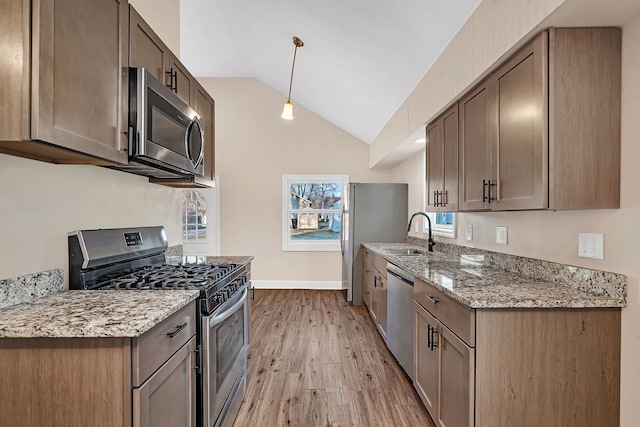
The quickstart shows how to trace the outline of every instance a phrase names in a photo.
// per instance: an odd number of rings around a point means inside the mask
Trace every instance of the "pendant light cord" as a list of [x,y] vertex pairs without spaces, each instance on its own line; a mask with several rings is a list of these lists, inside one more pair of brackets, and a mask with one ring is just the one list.
[[288,101],[290,104],[290,98],[291,94],[293,77],[295,65],[296,56],[298,47],[300,47],[304,46],[303,42],[298,37],[294,37],[293,41],[295,46],[291,73],[289,91],[287,103]]

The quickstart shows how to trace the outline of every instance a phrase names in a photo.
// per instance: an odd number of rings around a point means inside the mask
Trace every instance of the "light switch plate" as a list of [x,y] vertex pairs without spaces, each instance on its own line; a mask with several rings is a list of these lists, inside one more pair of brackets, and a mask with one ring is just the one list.
[[473,239],[473,225],[469,224],[467,225],[466,226],[466,240],[468,241],[472,241]]
[[496,229],[496,243],[499,244],[507,244],[508,242],[508,236],[507,227],[503,226],[497,226]]
[[597,259],[603,259],[603,233],[579,233],[578,252],[578,257]]

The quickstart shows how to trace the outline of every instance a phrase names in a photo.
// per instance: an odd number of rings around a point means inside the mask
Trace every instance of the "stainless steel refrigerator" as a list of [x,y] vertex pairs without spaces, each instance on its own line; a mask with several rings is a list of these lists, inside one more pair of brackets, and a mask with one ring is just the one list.
[[408,219],[408,184],[368,183],[348,183],[343,190],[343,201],[341,228],[342,274],[342,287],[347,290],[347,301],[355,305],[363,305],[362,286],[362,257],[360,249],[362,243],[404,242],[407,234],[406,230]]

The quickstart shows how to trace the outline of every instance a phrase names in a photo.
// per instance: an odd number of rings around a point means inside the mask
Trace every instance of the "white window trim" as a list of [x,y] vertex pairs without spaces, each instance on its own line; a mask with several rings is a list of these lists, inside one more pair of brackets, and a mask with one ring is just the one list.
[[[453,220],[451,225],[436,224],[436,213],[432,212],[427,212],[431,220],[432,226],[432,234],[438,236],[450,238],[456,238],[456,226],[457,216],[455,212],[453,214]],[[428,233],[428,223],[425,219],[423,222],[423,232]]]
[[341,250],[341,244],[340,240],[330,241],[293,241],[289,239],[289,182],[341,182],[343,190],[342,195],[344,198],[344,189],[349,181],[349,175],[315,175],[311,174],[297,175],[287,175],[283,174],[282,179],[282,251],[293,251],[324,252],[333,251],[337,252]]

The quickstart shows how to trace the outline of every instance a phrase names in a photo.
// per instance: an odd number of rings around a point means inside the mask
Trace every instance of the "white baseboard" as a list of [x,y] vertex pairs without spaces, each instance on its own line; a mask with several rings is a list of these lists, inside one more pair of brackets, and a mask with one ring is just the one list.
[[324,290],[342,290],[342,281],[293,281],[271,280],[253,280],[252,278],[251,282],[254,288],[259,289],[301,289]]

